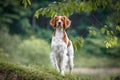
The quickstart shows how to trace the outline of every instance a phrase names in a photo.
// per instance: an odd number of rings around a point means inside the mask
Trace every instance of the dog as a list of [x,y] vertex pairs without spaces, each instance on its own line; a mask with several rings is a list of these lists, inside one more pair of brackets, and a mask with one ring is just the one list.
[[57,71],[61,73],[61,75],[64,75],[65,74],[65,70],[67,66],[69,67],[69,71],[71,74],[74,64],[73,65],[74,52],[73,45],[71,40],[69,40],[67,34],[65,30],[69,27],[70,27],[71,23],[71,21],[67,18],[69,17],[63,16],[59,16],[55,15],[54,18],[53,17],[50,21],[50,24],[53,28],[54,30],[52,38],[51,47],[51,52],[50,57],[51,61],[53,64],[53,65]]

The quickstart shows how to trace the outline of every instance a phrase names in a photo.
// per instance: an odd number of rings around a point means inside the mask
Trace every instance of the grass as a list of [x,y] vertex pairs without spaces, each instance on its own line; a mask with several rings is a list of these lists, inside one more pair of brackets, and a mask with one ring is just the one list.
[[65,76],[62,76],[54,70],[52,69],[47,68],[43,67],[39,68],[41,67],[36,66],[32,67],[34,66],[25,66],[18,64],[14,64],[6,62],[0,62],[0,80],[84,80],[79,77],[75,75],[66,74]]
[[112,58],[106,57],[102,56],[104,57],[89,56],[85,55],[87,56],[80,55],[82,56],[75,56],[75,58],[74,62],[76,67],[89,67],[93,68],[106,67],[118,67],[119,69],[120,65],[120,58]]
[[27,66],[19,64],[15,64],[8,62],[0,62],[0,80],[120,80],[120,76],[118,71],[118,73],[117,76],[115,71],[115,74],[111,73],[112,72],[111,70],[110,75],[108,72],[104,71],[101,72],[101,70],[96,72],[97,71],[92,72],[94,71],[91,72],[91,70],[87,70],[87,73],[84,69],[84,73],[80,72],[83,71],[78,68],[76,71],[77,71],[76,73],[74,68],[74,73],[73,73],[74,75],[67,74],[64,76],[61,75],[53,69],[52,68],[48,68],[44,66],[39,67],[38,65],[33,65]]

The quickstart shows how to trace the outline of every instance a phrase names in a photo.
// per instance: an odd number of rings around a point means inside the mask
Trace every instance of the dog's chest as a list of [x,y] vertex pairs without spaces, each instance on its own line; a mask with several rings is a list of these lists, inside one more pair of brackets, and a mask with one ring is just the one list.
[[52,42],[51,47],[53,51],[58,52],[62,52],[66,50],[67,49],[67,45],[64,39],[65,38],[67,39],[66,35],[65,37],[66,34],[63,30],[57,29],[56,30],[54,36],[52,38]]
[[66,44],[63,40],[63,39],[56,37],[55,36],[52,40],[52,45],[58,47],[56,46],[62,47],[66,46]]
[[59,53],[59,52],[63,52],[66,48],[67,50],[67,45],[66,44],[62,39],[57,37],[53,37],[52,40],[52,45],[51,43],[52,50]]

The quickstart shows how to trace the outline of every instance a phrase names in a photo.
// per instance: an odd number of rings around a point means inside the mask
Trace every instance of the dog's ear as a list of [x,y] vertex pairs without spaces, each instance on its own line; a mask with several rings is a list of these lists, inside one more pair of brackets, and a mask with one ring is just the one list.
[[67,29],[69,26],[70,28],[71,22],[68,18],[69,17],[63,16],[64,20],[64,29]]
[[55,18],[58,16],[56,15],[55,14],[54,19],[53,17],[50,21],[50,24],[54,29],[56,24]]

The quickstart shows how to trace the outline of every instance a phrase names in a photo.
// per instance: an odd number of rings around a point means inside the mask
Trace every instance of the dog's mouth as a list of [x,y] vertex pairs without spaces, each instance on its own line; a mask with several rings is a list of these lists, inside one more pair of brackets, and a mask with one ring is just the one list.
[[57,28],[59,29],[61,29],[64,28],[60,25],[59,24]]
[[57,22],[57,28],[63,28],[63,24],[61,22]]

